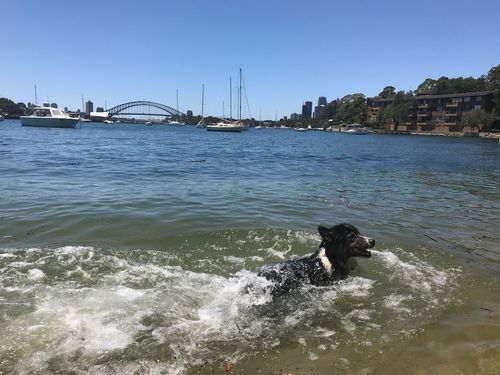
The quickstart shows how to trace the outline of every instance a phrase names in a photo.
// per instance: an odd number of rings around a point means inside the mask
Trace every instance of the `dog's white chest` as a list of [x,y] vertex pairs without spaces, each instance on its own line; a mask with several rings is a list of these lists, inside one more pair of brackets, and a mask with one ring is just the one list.
[[319,253],[319,257],[323,265],[328,276],[331,276],[333,271],[333,266],[332,264],[326,255],[326,250],[323,248],[321,248]]

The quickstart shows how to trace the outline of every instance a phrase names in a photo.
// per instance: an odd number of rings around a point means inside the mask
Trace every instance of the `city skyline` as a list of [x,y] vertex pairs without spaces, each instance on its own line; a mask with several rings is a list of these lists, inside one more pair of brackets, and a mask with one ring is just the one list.
[[[191,109],[196,115],[201,113],[201,87],[205,84],[205,114],[222,116],[224,103],[226,115],[229,111],[229,77],[236,88],[238,69],[242,67],[252,118],[272,119],[300,112],[303,103],[325,95],[329,101],[358,91],[368,96],[375,96],[388,84],[400,90],[414,89],[426,78],[469,76],[478,77],[500,62],[500,48],[497,41],[500,30],[496,17],[500,12],[500,4],[495,1],[475,1],[472,18],[470,1],[419,2],[418,6],[391,1],[347,3],[320,1],[312,6],[296,1],[266,3],[258,1],[252,3],[216,1],[209,4],[200,1],[166,4],[154,1],[102,3],[92,0],[81,5],[59,1],[39,2],[33,1],[11,2],[1,5],[6,16],[0,28],[7,39],[5,52],[0,60],[0,96],[23,102],[34,102],[34,86],[37,85],[39,102],[48,101],[73,109],[82,109],[82,96],[96,105],[111,107],[128,101],[149,100],[176,107],[176,89],[179,94],[179,109],[184,112]],[[249,115],[244,103],[244,118]]]

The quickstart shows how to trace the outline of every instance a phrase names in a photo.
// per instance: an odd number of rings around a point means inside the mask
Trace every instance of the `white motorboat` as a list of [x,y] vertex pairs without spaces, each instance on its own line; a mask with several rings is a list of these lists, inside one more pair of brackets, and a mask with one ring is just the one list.
[[0,121],[3,121],[4,119],[3,115],[0,114]]
[[367,132],[367,128],[359,124],[349,124],[351,125],[347,125],[346,129],[343,131],[346,133],[360,135],[366,135],[368,131]]
[[183,122],[172,120],[173,121],[168,121],[168,125],[173,126],[183,126],[186,124]]
[[75,118],[71,117],[64,111],[60,109],[46,106],[41,107],[37,107],[33,108],[33,114],[29,116],[20,116],[20,119],[23,126],[44,127],[69,128],[75,128],[79,121],[80,121],[80,117]]
[[115,123],[111,120],[107,119],[102,122],[106,123],[104,124],[111,125]]

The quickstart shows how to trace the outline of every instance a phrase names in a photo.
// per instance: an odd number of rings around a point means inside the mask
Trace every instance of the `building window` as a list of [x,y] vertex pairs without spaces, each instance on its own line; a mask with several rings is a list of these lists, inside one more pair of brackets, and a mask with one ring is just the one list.
[[464,96],[464,102],[470,102],[471,98],[471,97],[466,96],[465,98]]
[[481,109],[481,105],[479,104],[475,104],[474,107],[475,110],[480,110]]
[[477,102],[480,102],[481,101],[481,97],[479,96],[475,98],[476,103]]
[[437,112],[442,112],[443,111],[443,107],[441,106],[437,106],[436,109]]
[[452,98],[452,103],[460,103],[462,102],[462,98],[460,97],[455,97],[457,98]]

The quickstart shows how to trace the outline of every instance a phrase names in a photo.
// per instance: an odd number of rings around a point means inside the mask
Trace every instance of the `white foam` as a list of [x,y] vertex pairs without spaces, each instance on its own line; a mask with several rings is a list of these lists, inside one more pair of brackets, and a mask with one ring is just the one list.
[[[440,304],[439,299],[436,299],[436,295],[445,293],[450,281],[461,271],[458,269],[450,269],[443,271],[432,265],[420,260],[416,259],[411,262],[401,260],[397,255],[389,251],[378,251],[374,250],[373,253],[381,260],[390,271],[387,275],[390,281],[396,284],[404,285],[418,292],[420,297],[424,298],[430,303],[436,305]],[[389,305],[392,302],[388,301]]]
[[411,313],[411,309],[405,306],[405,303],[413,299],[414,298],[408,295],[391,294],[389,295],[384,297],[384,306],[389,309],[408,314]]
[[28,272],[28,276],[27,274],[28,279],[35,281],[40,280],[45,277],[45,273],[41,270],[39,269],[34,268],[36,269],[30,269]]
[[342,293],[355,297],[364,297],[368,296],[376,281],[361,277],[353,277],[339,283],[339,288]]
[[245,258],[238,257],[234,256],[224,256],[223,259],[228,262],[236,264],[240,264],[240,265],[245,263]]
[[287,250],[282,250],[284,251],[277,250],[272,247],[271,248],[267,248],[266,251],[270,256],[284,260],[286,259],[286,254],[288,254],[291,250],[291,246],[289,246]]
[[[28,297],[30,308],[20,319],[10,319],[3,342],[28,354],[19,360],[18,373],[43,372],[54,359],[68,361],[77,356],[86,359],[85,370],[91,373],[118,373],[137,372],[179,374],[186,373],[200,358],[218,361],[221,355],[230,355],[235,361],[258,348],[277,350],[288,342],[288,334],[297,337],[308,360],[319,360],[318,353],[332,350],[354,340],[364,346],[378,345],[373,333],[387,330],[390,342],[392,323],[385,319],[402,318],[400,312],[412,312],[411,308],[423,295],[426,308],[430,305],[439,306],[450,281],[450,275],[434,266],[413,258],[402,260],[392,252],[373,251],[376,271],[381,273],[381,277],[349,277],[332,285],[320,287],[309,286],[302,288],[291,299],[285,298],[273,302],[269,290],[270,282],[246,270],[227,276],[185,270],[179,266],[168,265],[169,254],[153,251],[145,252],[144,261],[109,251],[103,252],[90,247],[69,246],[60,249],[50,250],[33,249],[29,260],[39,257],[33,264],[41,268],[42,262],[61,265],[61,279],[51,279],[43,283],[25,283],[27,277],[35,281],[52,277],[27,262],[11,262],[2,269],[2,277],[8,277],[13,303]],[[128,353],[135,353],[136,347],[139,351],[162,347],[162,362],[128,360]],[[288,257],[292,247],[291,242],[283,247],[284,239],[277,237],[274,247],[256,250],[280,259]],[[226,255],[223,259],[240,267],[247,261],[262,263],[262,256],[247,257]],[[99,365],[101,359],[114,350],[123,361]],[[12,249],[13,257],[4,257],[7,263],[17,255]],[[206,262],[213,265],[213,258],[207,257]],[[101,266],[105,266],[105,273],[98,273]],[[342,298],[342,308],[338,304],[338,298]],[[39,353],[32,353],[35,345]],[[304,235],[304,241],[313,240]]]
[[312,352],[309,352],[308,355],[308,359],[312,361],[318,360],[319,358],[319,357],[316,353]]

